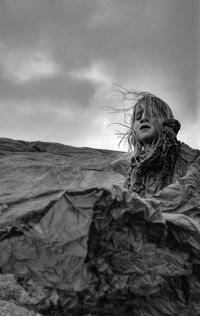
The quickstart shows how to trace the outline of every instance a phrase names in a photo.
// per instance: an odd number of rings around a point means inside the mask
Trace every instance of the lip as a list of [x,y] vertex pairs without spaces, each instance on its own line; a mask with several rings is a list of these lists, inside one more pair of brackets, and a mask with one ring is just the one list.
[[149,129],[150,129],[150,126],[146,124],[144,124],[140,126],[140,130]]

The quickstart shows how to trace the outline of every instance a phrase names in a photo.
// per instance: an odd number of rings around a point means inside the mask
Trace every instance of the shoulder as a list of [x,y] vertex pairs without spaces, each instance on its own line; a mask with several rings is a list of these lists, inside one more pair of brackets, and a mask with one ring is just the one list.
[[180,148],[177,157],[173,174],[173,181],[177,180],[179,178],[184,176],[190,167],[192,165],[196,163],[196,161],[199,165],[200,157],[200,152],[198,149],[194,149],[182,142],[180,144]]
[[182,142],[181,141],[180,149],[178,155],[181,158],[185,161],[189,163],[190,164],[196,161],[200,156],[200,150],[191,148],[191,147],[186,144]]

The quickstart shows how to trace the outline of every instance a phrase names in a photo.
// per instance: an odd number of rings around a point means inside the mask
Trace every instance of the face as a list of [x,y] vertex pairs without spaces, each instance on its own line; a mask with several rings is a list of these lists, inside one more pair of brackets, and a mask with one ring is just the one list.
[[153,141],[157,135],[158,133],[157,129],[154,122],[154,118],[148,113],[147,108],[145,101],[141,101],[136,105],[135,114],[135,121],[133,125],[133,128],[136,134],[138,140],[144,147],[146,149],[150,148]]

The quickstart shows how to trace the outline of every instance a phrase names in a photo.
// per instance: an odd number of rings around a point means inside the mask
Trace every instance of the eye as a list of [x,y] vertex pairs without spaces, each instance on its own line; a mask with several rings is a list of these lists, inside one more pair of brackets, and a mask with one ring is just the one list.
[[136,112],[135,119],[137,120],[141,119],[142,115],[142,112],[138,112],[137,114]]

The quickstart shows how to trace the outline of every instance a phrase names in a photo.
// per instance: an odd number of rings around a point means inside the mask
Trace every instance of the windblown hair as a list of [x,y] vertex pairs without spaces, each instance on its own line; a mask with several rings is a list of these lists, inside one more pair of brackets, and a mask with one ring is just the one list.
[[[158,138],[160,133],[163,126],[164,121],[174,119],[174,117],[169,105],[159,98],[147,92],[132,92],[137,98],[137,100],[133,107],[133,112],[131,118],[130,126],[127,131],[125,137],[128,143],[129,149],[129,151],[133,151],[136,156],[138,153],[142,148],[142,144],[138,141],[136,132],[134,129],[135,117],[137,105],[138,105],[142,102],[145,102],[146,106],[146,114],[153,118],[154,122],[155,125],[158,132]],[[156,138],[151,145],[154,146],[157,140]]]
[[[146,92],[141,93],[136,93],[137,99],[133,107],[130,125],[127,130],[125,136],[129,146],[129,151],[135,151],[131,159],[131,163],[126,182],[126,186],[133,191],[142,194],[144,189],[143,180],[146,174],[150,171],[155,170],[160,171],[160,177],[159,184],[160,188],[164,187],[169,179],[172,177],[175,163],[180,146],[180,143],[177,139],[177,134],[180,128],[180,124],[174,117],[169,105],[156,96]],[[137,107],[141,102],[145,103],[145,109],[147,117],[149,116],[153,121],[157,130],[157,134],[151,145],[150,149],[144,150],[143,146],[139,141],[137,137],[137,132],[134,128],[135,119]]]

